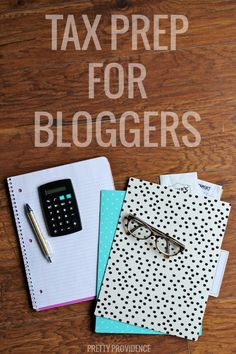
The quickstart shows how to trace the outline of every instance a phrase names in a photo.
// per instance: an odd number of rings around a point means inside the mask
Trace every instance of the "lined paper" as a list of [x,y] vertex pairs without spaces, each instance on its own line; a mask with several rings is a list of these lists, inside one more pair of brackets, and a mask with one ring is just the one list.
[[[96,275],[99,219],[100,193],[101,189],[114,189],[110,165],[105,157],[92,159],[9,178],[8,182],[24,261],[33,307],[38,310],[84,300],[95,297],[96,291]],[[82,230],[65,236],[53,237],[49,236],[43,216],[38,191],[39,185],[66,178],[71,179],[76,196],[82,224]],[[52,251],[52,264],[48,263],[42,253],[25,213],[24,206],[27,202],[32,207],[42,231]]]

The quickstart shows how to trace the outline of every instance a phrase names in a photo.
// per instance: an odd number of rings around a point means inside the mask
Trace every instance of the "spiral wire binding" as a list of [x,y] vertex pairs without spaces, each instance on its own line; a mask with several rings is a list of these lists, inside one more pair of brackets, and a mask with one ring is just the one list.
[[32,304],[34,309],[37,309],[37,304],[34,289],[30,271],[29,262],[28,263],[27,252],[26,247],[23,235],[23,231],[21,225],[17,206],[14,189],[12,179],[10,176],[7,180],[8,185],[14,214],[15,220],[16,225],[20,242],[23,258],[28,284],[31,297]]

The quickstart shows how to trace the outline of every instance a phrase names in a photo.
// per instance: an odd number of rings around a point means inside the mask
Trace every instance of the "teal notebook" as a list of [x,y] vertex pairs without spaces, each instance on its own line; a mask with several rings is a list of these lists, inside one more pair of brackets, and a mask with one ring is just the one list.
[[[98,296],[100,289],[103,277],[106,267],[112,243],[122,206],[125,195],[125,191],[106,190],[101,192],[100,217],[99,243],[98,260],[97,288],[97,296]],[[95,330],[98,333],[110,333],[143,334],[158,334],[163,335],[164,333],[159,332],[128,324],[102,317],[96,317]],[[201,328],[200,330],[200,336],[201,334]]]

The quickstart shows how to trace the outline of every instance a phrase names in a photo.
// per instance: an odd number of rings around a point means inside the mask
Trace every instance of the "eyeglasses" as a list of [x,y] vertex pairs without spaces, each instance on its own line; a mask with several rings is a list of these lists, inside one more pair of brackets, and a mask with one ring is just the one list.
[[151,237],[155,237],[155,244],[158,251],[167,257],[174,256],[181,252],[185,249],[184,245],[172,237],[168,233],[164,233],[151,226],[137,217],[130,214],[124,217],[124,228],[127,235],[131,235],[139,240],[146,240]]

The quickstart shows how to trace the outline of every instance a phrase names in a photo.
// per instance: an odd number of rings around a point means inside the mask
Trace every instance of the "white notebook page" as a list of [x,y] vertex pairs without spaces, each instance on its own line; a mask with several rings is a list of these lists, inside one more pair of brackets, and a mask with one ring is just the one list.
[[[8,182],[19,236],[32,300],[33,308],[37,310],[49,307],[87,299],[96,296],[96,275],[100,196],[100,190],[105,189],[115,189],[109,164],[106,158],[102,157],[71,164],[9,178]],[[77,200],[82,224],[82,230],[65,236],[52,237],[48,234],[41,207],[38,191],[39,185],[66,178],[71,179]],[[25,213],[24,206],[27,202],[34,212],[43,233],[53,253],[52,258],[53,262],[49,264],[43,255]]]

